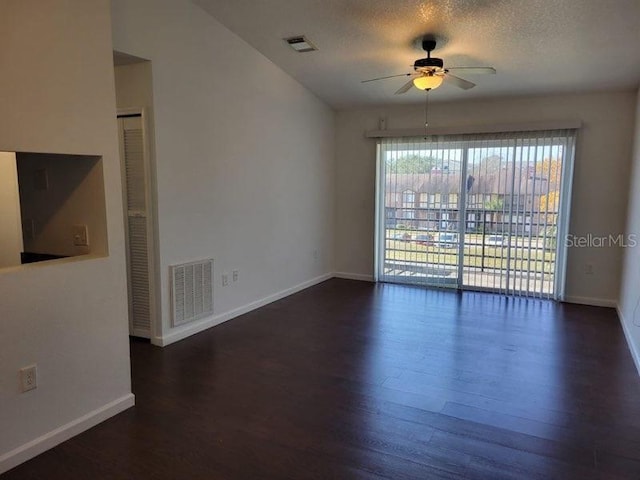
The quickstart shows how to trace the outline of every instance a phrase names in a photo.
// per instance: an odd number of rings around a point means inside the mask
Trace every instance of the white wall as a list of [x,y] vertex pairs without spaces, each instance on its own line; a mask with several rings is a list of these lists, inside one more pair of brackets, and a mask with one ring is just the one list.
[[[85,260],[61,260],[46,264],[17,267],[0,272],[0,472],[104,418],[132,404],[130,382],[124,245],[109,10],[109,0],[21,0],[3,3],[0,25],[3,40],[0,44],[0,104],[0,150],[101,155],[103,159],[110,256]],[[19,393],[18,369],[32,363],[38,363],[38,388],[23,394]]]
[[[635,96],[633,92],[617,92],[500,99],[458,103],[431,103],[430,112],[430,126],[470,126],[508,124],[580,119],[584,123],[578,139],[574,180],[570,232],[576,235],[605,235],[624,232],[628,178]],[[364,131],[378,129],[378,118],[387,117],[387,129],[420,128],[424,123],[424,106],[417,105],[409,107],[374,108],[340,111],[337,116],[336,229],[336,271],[369,276],[373,276],[375,176],[376,141],[364,137]],[[571,248],[568,257],[566,294],[572,301],[614,305],[618,297],[621,255],[621,248]],[[583,268],[588,263],[593,265],[594,275],[586,275]],[[431,98],[438,97],[435,90]]]
[[[205,12],[187,0],[113,0],[114,50],[151,60],[153,67],[153,86],[162,305],[162,339],[154,339],[159,343],[165,343],[213,323],[252,303],[317,278],[333,270],[334,113],[307,90]],[[193,326],[174,329],[170,328],[168,270],[169,265],[209,257],[215,260],[214,317]],[[221,273],[239,269],[239,282],[222,288]]]
[[[637,368],[640,373],[640,243],[633,248],[627,248],[624,252],[624,257],[620,296],[618,310]],[[626,232],[629,236],[634,235],[635,241],[640,242],[640,90],[639,89],[636,100],[636,109],[634,139],[634,147],[632,157],[632,168],[629,187],[629,200],[627,214]]]
[[12,266],[20,265],[23,245],[17,171],[15,153],[9,152],[0,152],[0,268]]
[[123,65],[115,66],[116,100],[118,109],[140,107],[149,108],[153,107],[152,72],[151,62],[147,61],[140,61],[142,62]]

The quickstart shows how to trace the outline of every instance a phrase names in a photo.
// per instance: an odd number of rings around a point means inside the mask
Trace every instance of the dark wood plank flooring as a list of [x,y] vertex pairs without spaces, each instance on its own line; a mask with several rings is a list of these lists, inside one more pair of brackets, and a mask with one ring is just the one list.
[[7,473],[1,480],[26,479],[454,479],[640,479],[640,383],[614,310],[474,293],[459,293],[333,279],[161,350],[138,340],[131,342],[133,385],[137,406]]

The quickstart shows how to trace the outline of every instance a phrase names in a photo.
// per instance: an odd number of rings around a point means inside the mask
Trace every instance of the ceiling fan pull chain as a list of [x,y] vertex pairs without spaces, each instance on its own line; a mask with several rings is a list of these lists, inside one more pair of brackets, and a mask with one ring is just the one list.
[[425,92],[425,140],[427,139],[428,131],[428,101],[429,93],[430,89],[426,89]]

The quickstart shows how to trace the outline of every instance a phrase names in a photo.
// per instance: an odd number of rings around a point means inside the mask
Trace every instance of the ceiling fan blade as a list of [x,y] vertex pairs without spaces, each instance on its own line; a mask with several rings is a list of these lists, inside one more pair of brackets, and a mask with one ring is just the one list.
[[445,82],[456,86],[465,90],[471,89],[476,86],[476,84],[448,73],[444,75]]
[[366,83],[381,80],[392,78],[407,76],[410,76],[414,74],[415,73],[406,73],[404,74],[394,75],[376,78],[367,80],[361,81],[361,83]]
[[449,67],[445,70],[455,70],[455,73],[462,74],[469,74],[473,75],[478,74],[496,74],[496,69],[492,67]]
[[399,89],[395,92],[396,95],[405,93],[409,90],[414,86],[413,82],[413,78],[406,83]]

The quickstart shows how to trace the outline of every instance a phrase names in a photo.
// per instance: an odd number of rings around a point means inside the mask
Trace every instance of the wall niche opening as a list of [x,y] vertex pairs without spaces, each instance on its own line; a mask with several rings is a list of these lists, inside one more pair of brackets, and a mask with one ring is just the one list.
[[91,255],[108,255],[103,169],[101,156],[24,152],[0,152],[0,269],[31,263]]

